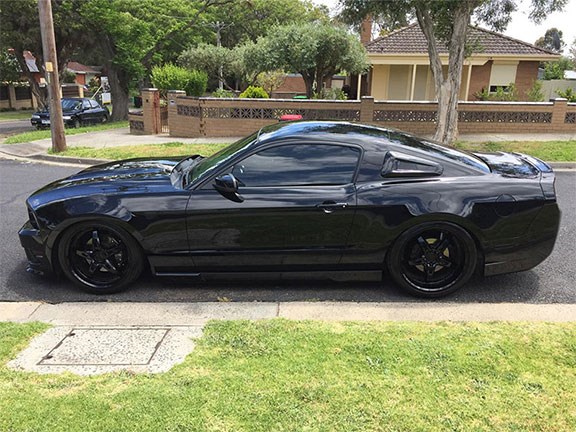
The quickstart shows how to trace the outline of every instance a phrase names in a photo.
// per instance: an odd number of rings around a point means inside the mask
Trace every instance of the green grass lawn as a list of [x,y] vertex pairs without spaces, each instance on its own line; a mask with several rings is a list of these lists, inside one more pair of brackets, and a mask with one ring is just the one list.
[[208,156],[229,145],[220,143],[204,144],[184,144],[180,142],[152,145],[139,145],[111,147],[105,148],[77,147],[68,148],[65,152],[55,153],[49,153],[64,156],[84,158],[118,160],[139,157],[161,157],[186,156],[196,154],[200,154],[204,156]]
[[5,121],[19,120],[26,119],[30,120],[32,113],[36,111],[34,110],[16,110],[12,111],[4,111],[0,112],[0,122]]
[[[127,121],[119,121],[121,122],[116,122],[77,128],[65,128],[65,135],[73,135],[119,128],[128,128],[129,124]],[[49,128],[44,130],[39,130],[13,135],[7,138],[4,142],[4,144],[11,144],[27,142],[49,138],[51,137],[51,132]]]
[[490,152],[499,151],[518,152],[531,155],[546,161],[576,161],[576,141],[526,141],[507,141],[505,142],[486,142],[482,143],[460,142],[456,143],[457,148],[475,152]]
[[239,321],[213,322],[208,325],[194,352],[184,362],[167,373],[158,375],[136,375],[124,372],[91,377],[64,375],[40,375],[8,370],[4,365],[43,325],[0,323],[0,431],[155,431],[426,431],[528,431],[573,432],[576,428],[576,324],[513,323],[334,323],[269,320],[254,322]]
[[[159,145],[146,145],[124,146],[103,149],[83,147],[69,148],[66,152],[58,153],[58,155],[76,157],[80,157],[96,159],[109,159],[114,160],[138,157],[175,156],[182,156],[194,154],[200,154],[204,156],[209,156],[229,144],[185,144],[178,142]],[[525,142],[511,141],[513,142],[494,142],[478,143],[458,142],[456,148],[472,151],[511,151],[529,154],[546,161],[576,161],[576,141]]]

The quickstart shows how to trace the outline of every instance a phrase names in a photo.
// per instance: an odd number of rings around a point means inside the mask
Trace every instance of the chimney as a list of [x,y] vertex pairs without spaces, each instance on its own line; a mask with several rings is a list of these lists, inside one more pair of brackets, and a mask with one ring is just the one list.
[[363,45],[366,45],[371,42],[372,38],[372,27],[373,21],[371,16],[367,16],[362,22],[360,28],[360,40]]

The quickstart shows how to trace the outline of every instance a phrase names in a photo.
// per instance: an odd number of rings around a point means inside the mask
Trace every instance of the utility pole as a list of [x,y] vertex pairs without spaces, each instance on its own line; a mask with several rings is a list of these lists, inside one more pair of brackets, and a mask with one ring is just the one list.
[[42,40],[44,64],[45,74],[49,89],[50,109],[50,123],[52,143],[52,151],[59,152],[66,150],[66,143],[61,102],[59,76],[58,65],[56,51],[51,2],[50,0],[38,0],[39,16]]

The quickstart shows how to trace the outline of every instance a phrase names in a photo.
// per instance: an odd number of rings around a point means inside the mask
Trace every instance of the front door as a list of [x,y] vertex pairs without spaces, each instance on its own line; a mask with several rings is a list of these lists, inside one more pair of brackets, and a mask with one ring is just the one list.
[[360,154],[358,148],[336,145],[287,144],[260,150],[221,170],[218,174],[232,174],[239,182],[238,192],[241,198],[241,203],[227,198],[214,189],[212,180],[191,193],[187,209],[187,232],[194,263],[198,271],[251,271],[304,270],[314,268],[330,269],[337,266],[346,247],[355,212],[356,194],[353,181]]

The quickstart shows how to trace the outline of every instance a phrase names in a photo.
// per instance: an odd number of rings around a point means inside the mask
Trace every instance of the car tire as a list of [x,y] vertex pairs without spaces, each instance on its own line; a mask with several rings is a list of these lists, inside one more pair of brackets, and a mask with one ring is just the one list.
[[387,257],[387,266],[389,274],[400,287],[411,294],[422,297],[433,298],[441,297],[450,294],[462,287],[473,275],[478,261],[478,253],[475,242],[466,230],[455,224],[442,222],[428,222],[410,228],[400,235],[394,243]]
[[108,122],[109,120],[108,116],[106,115],[104,115],[101,120],[101,123],[104,124]]
[[59,243],[58,252],[58,257],[61,268],[66,277],[83,290],[95,294],[107,294],[120,291],[136,280],[142,272],[144,267],[144,256],[140,246],[134,238],[124,230],[112,224],[100,222],[83,222],[72,226],[64,232]]
[[82,125],[82,124],[79,118],[75,118],[73,121],[73,127],[76,128],[76,129],[81,127]]

